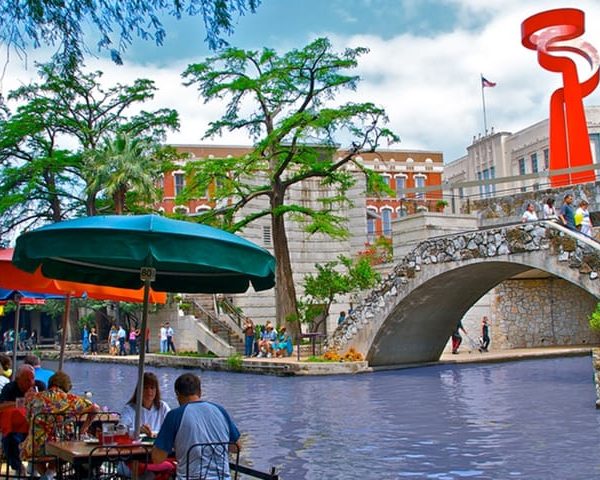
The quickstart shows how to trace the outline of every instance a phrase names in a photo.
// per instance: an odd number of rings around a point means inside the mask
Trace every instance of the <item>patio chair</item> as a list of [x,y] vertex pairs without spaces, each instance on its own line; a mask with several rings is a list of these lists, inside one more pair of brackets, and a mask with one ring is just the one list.
[[36,465],[42,463],[53,463],[61,470],[59,476],[64,479],[73,478],[80,478],[79,473],[63,462],[59,462],[57,458],[46,453],[45,444],[50,441],[77,441],[82,440],[83,426],[89,423],[87,431],[96,437],[96,429],[101,428],[102,422],[118,422],[119,414],[115,412],[99,412],[95,414],[68,411],[60,413],[39,413],[35,415],[30,428],[32,451],[29,461],[33,466],[31,470],[31,479],[35,476]]
[[[186,454],[185,480],[202,480],[213,479],[224,480],[230,477],[230,470],[233,475],[233,480],[237,480],[238,473],[236,468],[239,464],[239,449],[235,443],[222,442],[218,443],[198,443],[191,446]],[[234,468],[230,469],[231,464]]]
[[152,445],[140,444],[134,445],[110,445],[98,446],[92,449],[89,454],[85,463],[74,465],[74,469],[78,470],[79,478],[87,478],[91,480],[130,480],[131,476],[129,468],[125,469],[125,465],[132,467],[133,462],[138,462],[145,465],[151,462],[151,453]]

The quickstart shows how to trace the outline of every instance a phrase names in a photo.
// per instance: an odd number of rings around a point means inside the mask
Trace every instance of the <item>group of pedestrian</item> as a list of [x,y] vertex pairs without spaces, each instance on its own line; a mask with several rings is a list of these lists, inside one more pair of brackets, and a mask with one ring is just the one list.
[[159,332],[159,337],[160,341],[159,348],[160,353],[167,353],[171,352],[176,353],[174,342],[174,330],[169,321],[161,324]]
[[[593,237],[593,226],[588,208],[590,203],[584,199],[580,200],[577,210],[573,205],[574,199],[572,194],[566,193],[563,199],[563,203],[559,212],[556,211],[553,198],[548,198],[543,207],[543,219],[559,221],[563,225],[572,230],[577,231],[589,237]],[[523,223],[539,220],[534,203],[528,203],[521,219]]]
[[[490,344],[490,323],[487,316],[483,316],[481,326],[481,335],[479,339],[478,350],[481,352],[487,352]],[[460,345],[462,344],[462,338],[461,331],[468,336],[467,332],[460,319],[451,335],[452,349],[452,354],[458,354]]]
[[84,355],[90,353],[95,357],[98,353],[98,334],[95,326],[91,326],[91,330],[88,330],[88,326],[84,325],[82,332],[82,350]]
[[24,326],[20,329],[18,335],[12,327],[4,331],[1,338],[2,342],[2,351],[9,352],[14,351],[15,341],[18,351],[29,351],[35,349],[37,346],[38,341],[37,332],[34,328],[30,334]]
[[255,327],[254,323],[249,317],[245,317],[243,327],[245,339],[245,346],[244,355],[247,357],[264,357],[266,358],[291,356],[293,349],[293,343],[290,335],[287,331],[285,326],[281,326],[277,331],[270,320],[264,326]]

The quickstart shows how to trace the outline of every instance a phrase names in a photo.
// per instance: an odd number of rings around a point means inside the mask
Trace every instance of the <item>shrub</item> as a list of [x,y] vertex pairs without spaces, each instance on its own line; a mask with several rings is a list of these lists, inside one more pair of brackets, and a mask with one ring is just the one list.
[[590,328],[595,331],[600,331],[600,304],[599,302],[596,306],[595,310],[591,313],[588,319]]
[[238,353],[234,353],[236,354],[230,355],[227,359],[227,364],[229,368],[230,369],[234,371],[241,371],[242,369],[243,357]]

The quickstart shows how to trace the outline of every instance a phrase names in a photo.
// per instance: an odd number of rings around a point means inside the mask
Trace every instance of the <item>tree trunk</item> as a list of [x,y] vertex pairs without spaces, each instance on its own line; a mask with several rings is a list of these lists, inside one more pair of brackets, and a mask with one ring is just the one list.
[[295,338],[299,332],[299,323],[297,317],[297,304],[287,237],[285,228],[284,217],[280,215],[272,215],[271,218],[274,253],[277,262],[276,271],[276,284],[275,288],[276,294],[276,322],[280,325],[285,325],[288,332]]

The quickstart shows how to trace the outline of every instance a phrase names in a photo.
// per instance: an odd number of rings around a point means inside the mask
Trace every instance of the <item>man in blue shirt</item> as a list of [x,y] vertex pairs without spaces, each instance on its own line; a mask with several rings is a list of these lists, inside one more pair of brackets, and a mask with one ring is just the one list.
[[563,204],[561,208],[559,217],[564,226],[572,230],[576,230],[575,219],[575,211],[572,205],[573,200],[573,196],[570,194],[566,194],[564,197]]
[[[188,460],[187,454],[192,446],[200,443],[204,444],[229,443],[229,452],[239,451],[238,441],[240,433],[227,412],[222,406],[206,401],[201,401],[201,380],[196,374],[186,373],[177,378],[175,382],[175,391],[180,407],[170,411],[166,417],[155,441],[152,451],[152,463],[161,463],[166,460],[170,452],[174,451],[177,461],[177,480],[185,480]],[[189,473],[195,478],[199,477],[211,480],[230,480],[228,449],[218,446],[211,448],[194,448],[191,452],[189,458]]]
[[[40,358],[36,355],[30,354],[24,357],[23,363],[31,366],[34,368],[35,374],[36,385],[40,391],[47,388],[48,383],[51,376],[55,374],[55,371],[43,368],[42,367]],[[40,381],[43,385],[43,389],[40,389]]]

